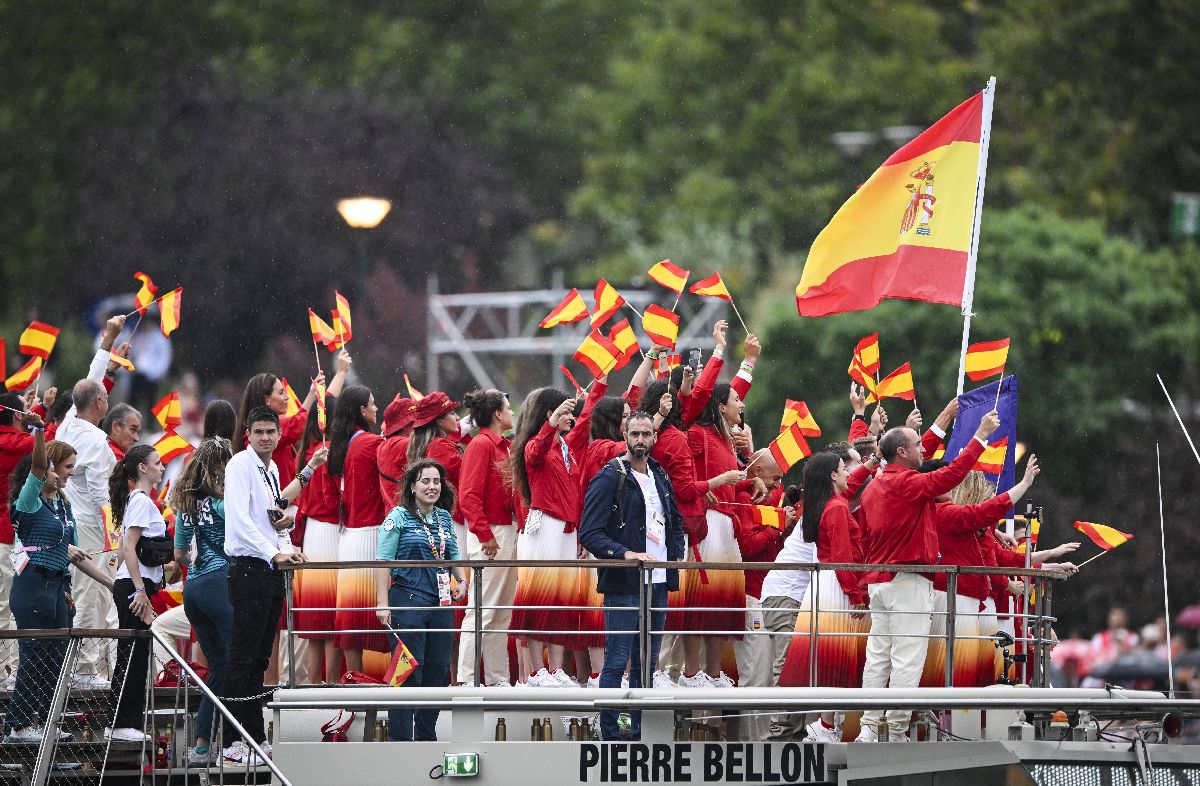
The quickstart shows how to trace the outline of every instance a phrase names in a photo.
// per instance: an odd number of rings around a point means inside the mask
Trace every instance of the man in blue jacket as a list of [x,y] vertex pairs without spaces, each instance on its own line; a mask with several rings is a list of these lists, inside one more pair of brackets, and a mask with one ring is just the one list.
[[[669,479],[659,463],[648,457],[657,437],[653,421],[647,413],[635,412],[626,419],[626,454],[608,463],[591,481],[586,492],[580,529],[580,541],[597,559],[663,562],[681,560],[684,554],[683,526]],[[639,571],[634,568],[598,568],[598,592],[604,595],[606,640],[604,665],[600,677],[600,687],[619,687],[627,664],[630,672],[629,687],[641,687],[641,661],[637,633],[639,629]],[[656,663],[665,622],[668,592],[678,590],[678,571],[659,568],[652,571],[650,601],[651,611],[651,663]],[[617,712],[608,710],[599,713],[603,740],[619,740]],[[631,713],[633,739],[640,739],[640,711]]]

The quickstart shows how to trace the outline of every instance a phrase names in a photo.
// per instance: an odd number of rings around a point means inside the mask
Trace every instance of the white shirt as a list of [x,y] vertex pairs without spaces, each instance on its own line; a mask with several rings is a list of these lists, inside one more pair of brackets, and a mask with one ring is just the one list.
[[[248,448],[235,455],[227,464],[225,471],[225,551],[228,557],[255,557],[273,565],[273,558],[280,552],[277,534],[268,517],[267,510],[276,508],[274,495],[279,486],[278,470],[272,460],[265,467],[253,450]],[[272,488],[264,476],[264,472],[271,477]]]
[[[763,583],[761,598],[776,596],[789,598],[799,603],[810,582],[810,572],[802,570],[771,570],[767,575]],[[804,542],[802,534],[802,522],[798,521],[792,532],[787,538],[774,562],[781,563],[817,563],[816,544]]]
[[[142,529],[141,537],[162,537],[166,535],[166,524],[156,505],[144,492],[135,491],[129,496],[123,518],[123,528],[137,527]],[[155,582],[161,587],[164,570],[162,566],[150,567],[139,562],[139,571],[144,580]],[[129,565],[123,561],[116,574],[116,578],[130,578]]]
[[[667,524],[658,490],[652,475],[641,473],[635,470],[631,470],[631,475],[639,484],[645,503],[647,533],[651,532],[651,525],[655,516],[660,523],[663,534],[661,543],[657,543],[647,535],[645,543],[645,550],[655,561],[668,562],[666,541],[667,537]],[[666,583],[666,569],[658,568],[653,571],[652,578],[652,583]]]
[[[71,505],[77,524],[101,528],[102,524],[101,508],[109,503],[108,481],[117,461],[108,444],[107,437],[99,427],[78,417],[76,408],[72,406],[55,434],[56,439],[74,447],[77,453],[76,466],[64,490],[68,501]],[[88,379],[101,380],[107,367],[109,352],[98,350],[89,367]]]

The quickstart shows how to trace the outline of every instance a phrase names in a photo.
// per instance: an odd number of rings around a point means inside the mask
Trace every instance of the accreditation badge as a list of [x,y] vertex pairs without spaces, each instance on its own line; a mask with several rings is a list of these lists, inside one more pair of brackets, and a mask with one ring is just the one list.
[[440,568],[436,573],[437,580],[439,604],[442,606],[451,606],[451,590],[450,575],[448,571]]

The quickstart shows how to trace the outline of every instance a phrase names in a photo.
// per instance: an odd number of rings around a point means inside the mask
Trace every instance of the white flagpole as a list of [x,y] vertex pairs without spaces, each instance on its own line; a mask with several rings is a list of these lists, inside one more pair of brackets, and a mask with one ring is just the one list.
[[1169,678],[1169,699],[1175,699],[1175,689],[1172,646],[1171,619],[1169,608],[1168,583],[1166,559],[1165,524],[1161,475],[1161,457],[1159,443],[1156,442],[1156,464],[1157,470],[1160,525],[1164,598],[1164,612],[1166,623],[1166,637]]
[[982,118],[976,196],[971,237],[962,303],[962,311],[964,323],[957,383],[957,394],[962,395],[964,389],[965,361],[969,340],[978,250],[985,186],[996,78],[992,76],[989,80],[983,94]]

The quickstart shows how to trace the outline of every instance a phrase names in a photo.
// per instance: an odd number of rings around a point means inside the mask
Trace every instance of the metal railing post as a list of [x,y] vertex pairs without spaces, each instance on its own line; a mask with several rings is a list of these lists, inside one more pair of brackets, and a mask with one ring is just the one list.
[[474,687],[481,687],[481,674],[483,658],[482,653],[482,576],[483,570],[482,566],[474,566],[472,570],[472,580],[474,588],[473,599],[474,620],[473,620],[474,628],[472,632],[475,650],[474,679]]
[[1039,585],[1039,633],[1040,638],[1038,656],[1038,665],[1040,673],[1039,687],[1049,687],[1049,664],[1052,621],[1052,583],[1043,577],[1039,577],[1038,581]]
[[[284,573],[285,585],[285,602],[287,606],[287,617],[286,628],[288,643],[289,662],[288,669],[288,683],[291,687],[296,685],[296,651],[295,642],[293,579],[296,574],[293,570]],[[308,677],[313,680],[313,674]]]
[[79,647],[79,639],[69,639],[67,649],[53,695],[40,742],[30,783],[36,786],[44,786],[48,780],[57,740],[58,719],[62,718]]
[[817,638],[819,623],[819,571],[812,568],[806,568],[810,575],[809,587],[810,591],[809,653],[809,686],[816,686],[818,671],[817,664],[818,656]]
[[642,688],[651,687],[652,664],[649,663],[651,648],[651,615],[650,610],[653,569],[647,567],[639,561],[637,568],[639,573],[639,649],[641,661],[641,676]]
[[953,682],[955,647],[956,613],[956,601],[958,572],[947,573],[947,586],[946,599],[947,611],[945,619],[945,687],[953,687]]

